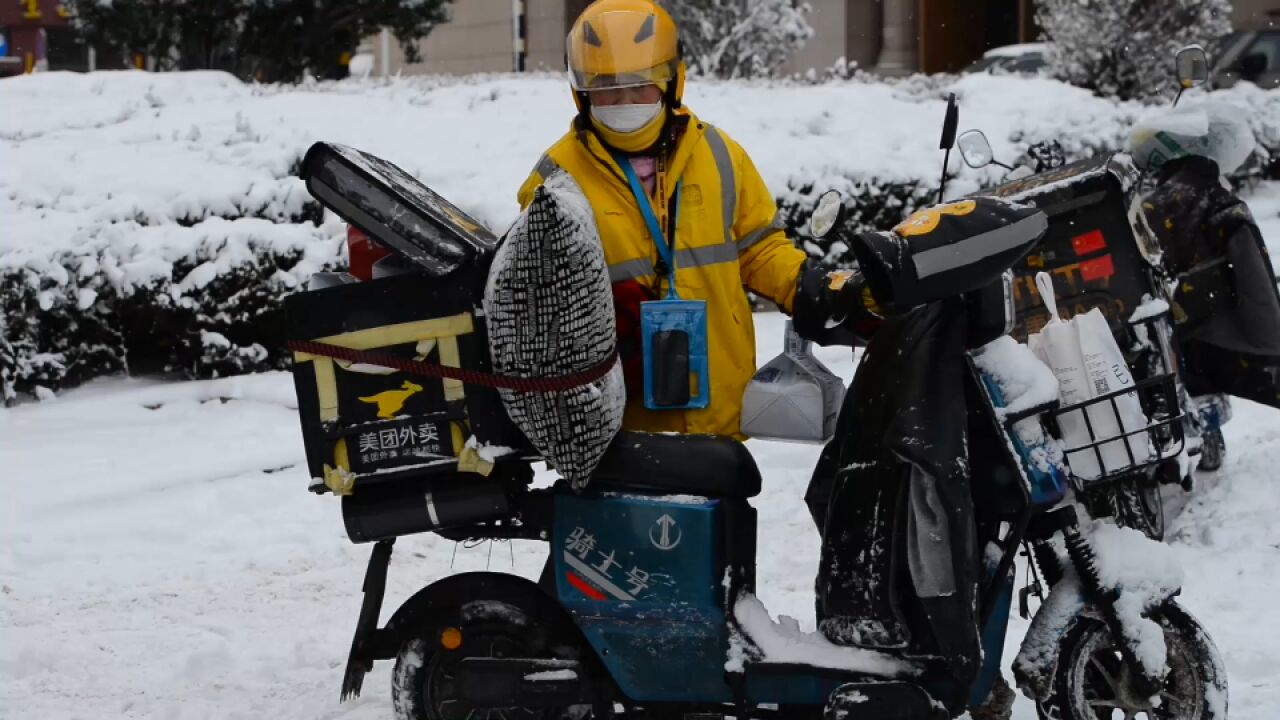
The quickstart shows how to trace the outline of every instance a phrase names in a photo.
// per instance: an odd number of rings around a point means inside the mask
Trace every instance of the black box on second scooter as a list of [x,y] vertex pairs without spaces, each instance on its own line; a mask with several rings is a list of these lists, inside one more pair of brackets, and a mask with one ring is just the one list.
[[982,193],[1030,203],[1044,211],[1051,219],[1046,237],[1014,268],[1014,299],[1017,312],[1013,336],[1021,342],[1042,328],[1048,318],[1035,285],[1035,275],[1042,271],[1051,274],[1057,302],[1065,318],[1099,308],[1115,332],[1121,333],[1146,296],[1159,296],[1152,286],[1154,281],[1140,245],[1145,236],[1131,225],[1128,186],[1137,181],[1136,170],[1127,158],[1103,155],[988,189]]

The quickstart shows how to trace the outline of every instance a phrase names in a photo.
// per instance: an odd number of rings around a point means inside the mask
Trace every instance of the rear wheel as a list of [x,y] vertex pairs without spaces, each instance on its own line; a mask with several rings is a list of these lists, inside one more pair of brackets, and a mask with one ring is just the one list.
[[1168,673],[1156,699],[1145,697],[1131,687],[1135,672],[1128,666],[1105,624],[1100,619],[1080,616],[1061,640],[1052,696],[1038,707],[1041,717],[1050,720],[1225,720],[1227,716],[1227,682],[1224,666],[1211,640],[1195,619],[1175,603],[1169,602],[1151,616],[1162,626],[1167,650]]
[[524,612],[514,606],[490,601],[484,604],[484,617],[462,620],[463,612],[457,617],[433,622],[405,641],[397,657],[392,680],[392,699],[397,720],[548,720],[561,716],[563,709],[510,707],[477,709],[465,702],[458,694],[457,672],[462,660],[469,657],[516,658],[552,657],[544,634]]

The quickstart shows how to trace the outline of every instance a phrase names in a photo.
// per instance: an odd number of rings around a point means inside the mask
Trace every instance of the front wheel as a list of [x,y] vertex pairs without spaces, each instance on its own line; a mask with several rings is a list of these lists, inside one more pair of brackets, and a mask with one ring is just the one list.
[[1163,540],[1165,529],[1165,520],[1161,490],[1159,483],[1152,479],[1139,477],[1122,481],[1116,486],[1114,499],[1115,507],[1114,515],[1118,525],[1138,530],[1151,539],[1158,541]]
[[1192,616],[1175,603],[1169,601],[1151,616],[1163,629],[1167,652],[1168,673],[1158,695],[1153,698],[1144,697],[1133,689],[1131,680],[1136,674],[1123,659],[1123,654],[1103,621],[1082,615],[1069,628],[1059,645],[1059,657],[1051,696],[1038,707],[1042,719],[1050,720],[1226,720],[1228,695],[1226,672],[1216,648],[1206,632]]

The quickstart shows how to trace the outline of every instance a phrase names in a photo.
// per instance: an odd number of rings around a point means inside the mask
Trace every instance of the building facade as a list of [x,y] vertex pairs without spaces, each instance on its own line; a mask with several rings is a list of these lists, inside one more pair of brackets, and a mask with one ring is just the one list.
[[[512,72],[522,60],[525,70],[561,70],[564,66],[564,41],[571,23],[589,2],[574,0],[461,0],[452,4],[452,21],[436,28],[419,46],[422,63],[404,64],[404,55],[394,38],[380,38],[373,43],[374,68],[394,74]],[[518,21],[523,14],[523,32]]]
[[[808,20],[816,33],[785,69],[788,73],[827,69],[843,58],[863,68],[887,74],[956,71],[980,57],[989,48],[1035,40],[1033,0],[806,0],[812,9]],[[515,70],[562,70],[565,37],[573,21],[590,0],[461,0],[453,4],[453,21],[436,29],[420,46],[423,62],[407,65],[395,40],[374,42],[375,68],[388,74],[507,72]],[[1280,28],[1280,0],[1234,0],[1233,24],[1239,29]]]
[[50,42],[70,33],[68,11],[59,0],[10,0],[0,3],[0,49],[0,76],[49,69]]

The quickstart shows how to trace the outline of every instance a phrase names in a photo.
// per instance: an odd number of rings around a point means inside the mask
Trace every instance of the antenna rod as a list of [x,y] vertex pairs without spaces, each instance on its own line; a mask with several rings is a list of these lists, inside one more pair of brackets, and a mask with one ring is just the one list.
[[947,147],[945,150],[944,161],[942,168],[942,174],[939,191],[938,193],[937,204],[941,204],[943,201],[947,179],[947,170],[951,148]]

